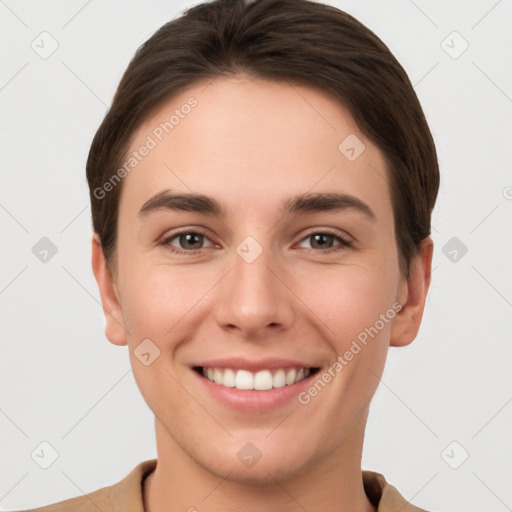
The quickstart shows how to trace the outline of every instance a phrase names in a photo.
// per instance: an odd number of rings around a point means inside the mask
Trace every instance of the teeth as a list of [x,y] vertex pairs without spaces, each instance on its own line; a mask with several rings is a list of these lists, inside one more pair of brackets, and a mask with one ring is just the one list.
[[249,390],[253,389],[254,378],[252,373],[248,371],[244,370],[240,370],[236,372],[235,383],[235,388],[242,390]]
[[274,388],[279,388],[296,383],[308,377],[311,373],[311,368],[300,368],[269,370],[262,370],[254,373],[247,370],[235,370],[228,368],[202,368],[202,375],[217,384],[227,387],[236,388],[242,390],[268,390]]
[[214,377],[214,382],[217,384],[222,384],[223,382],[223,373],[218,369],[214,369],[213,375]]
[[235,373],[234,371],[230,369],[225,369],[224,372],[222,385],[228,387],[235,387],[236,383],[235,376],[236,378]]
[[273,380],[271,372],[268,370],[264,370],[256,373],[254,377],[254,381],[253,388],[256,390],[265,390],[272,389],[273,385]]
[[285,380],[286,385],[290,385],[294,383],[295,381],[296,375],[296,371],[295,369],[291,369],[286,375]]
[[277,388],[282,387],[285,385],[286,381],[285,377],[285,373],[283,369],[278,369],[274,375],[273,376],[273,380],[272,385]]

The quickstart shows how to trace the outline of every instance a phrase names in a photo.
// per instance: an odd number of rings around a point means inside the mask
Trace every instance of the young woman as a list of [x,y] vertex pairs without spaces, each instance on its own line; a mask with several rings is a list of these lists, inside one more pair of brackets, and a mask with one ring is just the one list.
[[92,262],[106,317],[105,335],[114,345],[128,345],[134,375],[143,397],[154,414],[158,458],[140,463],[118,484],[37,511],[65,510],[134,512],[187,511],[418,511],[381,474],[361,469],[362,446],[369,405],[384,368],[388,347],[411,344],[418,332],[429,286],[433,245],[429,225],[440,182],[436,150],[420,104],[405,71],[380,39],[353,17],[333,7],[305,0],[217,0],[192,7],[182,16],[164,25],[138,50],[122,78],[111,106],[92,143],[87,165],[93,221]]

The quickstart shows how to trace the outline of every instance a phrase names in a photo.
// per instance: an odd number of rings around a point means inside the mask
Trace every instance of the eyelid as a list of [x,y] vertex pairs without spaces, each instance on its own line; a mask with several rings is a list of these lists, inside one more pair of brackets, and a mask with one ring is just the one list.
[[[190,255],[195,255],[213,246],[218,245],[208,234],[205,229],[193,226],[189,226],[184,228],[178,228],[178,230],[162,237],[158,244],[167,247],[173,254]],[[313,235],[318,234],[322,234],[337,238],[339,243],[330,248],[317,250],[313,249],[303,248],[310,252],[324,254],[332,253],[352,248],[355,241],[353,237],[334,228],[320,227],[313,227],[306,231],[295,245],[302,243]],[[170,241],[182,235],[191,233],[198,234],[209,240],[210,245],[199,249],[185,250],[170,244]]]
[[166,239],[170,237],[174,237],[178,235],[183,234],[195,233],[210,237],[209,230],[200,226],[190,225],[191,226],[180,227],[166,231],[165,234],[160,237],[161,240]]
[[354,238],[346,232],[341,229],[325,227],[321,226],[316,226],[306,230],[306,236],[315,233],[328,233],[331,235],[335,235],[340,237],[344,236],[354,242]]
[[[198,253],[212,246],[217,245],[207,233],[203,228],[199,228],[194,226],[190,226],[182,229],[180,228],[176,231],[167,234],[161,237],[157,243],[158,246],[165,246],[170,247],[170,252],[177,254],[186,254],[190,255]],[[204,237],[210,241],[210,246],[198,249],[189,250],[185,250],[170,244],[170,241],[182,235],[189,234],[191,233],[197,234]]]
[[305,233],[301,239],[301,241],[310,236],[314,234],[326,234],[337,237],[343,239],[346,243],[351,243],[355,242],[355,238],[348,234],[347,232],[333,228],[323,227],[315,227],[317,228],[312,228]]

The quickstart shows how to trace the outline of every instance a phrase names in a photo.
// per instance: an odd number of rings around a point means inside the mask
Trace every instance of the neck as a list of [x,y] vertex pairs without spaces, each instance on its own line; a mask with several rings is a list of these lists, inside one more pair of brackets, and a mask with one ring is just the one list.
[[376,512],[375,508],[368,499],[362,483],[361,460],[364,432],[368,410],[356,421],[346,439],[325,457],[312,457],[306,468],[296,470],[285,475],[272,475],[267,471],[268,478],[255,482],[237,480],[233,473],[218,475],[200,465],[181,449],[162,424],[155,418],[158,460],[156,469],[144,480],[144,512],[155,512],[160,510],[201,512],[204,508],[211,512],[227,512],[243,510],[247,512],[278,512],[299,511],[318,512],[328,510],[339,512]]

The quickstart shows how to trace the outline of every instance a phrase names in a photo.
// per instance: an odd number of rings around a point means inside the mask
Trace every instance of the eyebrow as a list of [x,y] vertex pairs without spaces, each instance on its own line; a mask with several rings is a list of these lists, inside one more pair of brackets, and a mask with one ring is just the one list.
[[[300,194],[289,198],[283,202],[281,212],[283,216],[292,213],[300,214],[309,212],[340,211],[346,210],[361,213],[369,219],[375,221],[377,216],[368,205],[360,199],[352,195],[336,192],[324,193],[310,193]],[[216,199],[202,194],[188,193],[172,193],[168,190],[164,190],[151,198],[143,204],[138,213],[139,217],[143,218],[152,212],[158,210],[179,210],[215,216],[221,218],[226,218],[226,211]]]

